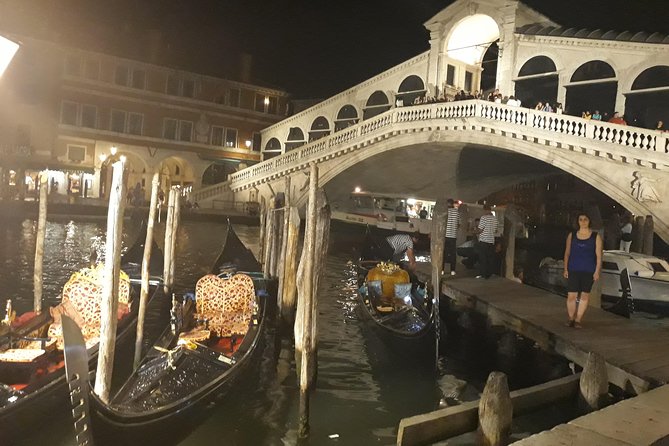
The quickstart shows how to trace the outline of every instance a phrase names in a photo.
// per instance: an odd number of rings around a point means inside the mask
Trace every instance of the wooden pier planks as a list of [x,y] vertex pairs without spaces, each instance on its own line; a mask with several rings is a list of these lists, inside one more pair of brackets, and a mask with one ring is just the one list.
[[497,277],[487,279],[464,278],[445,280],[442,285],[442,292],[460,305],[471,308],[488,316],[492,323],[504,325],[522,335],[535,341],[543,348],[560,354],[582,366],[591,351],[600,355],[607,361],[607,369],[611,382],[629,391],[640,393],[652,388],[669,382],[669,328],[626,319],[597,308],[589,308],[583,320],[584,329],[576,329],[565,326],[567,318],[564,298],[542,290]]
[[550,430],[531,436],[513,444],[519,446],[587,446],[612,445],[631,446],[658,444],[665,444],[658,441],[669,438],[669,386],[665,385],[636,397],[622,401],[616,404],[579,418]]

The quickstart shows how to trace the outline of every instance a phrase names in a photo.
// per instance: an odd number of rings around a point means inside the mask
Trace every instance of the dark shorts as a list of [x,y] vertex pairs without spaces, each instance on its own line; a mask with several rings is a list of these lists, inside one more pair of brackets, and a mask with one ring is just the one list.
[[568,271],[568,292],[579,292],[590,293],[594,282],[593,276],[594,272],[572,271]]

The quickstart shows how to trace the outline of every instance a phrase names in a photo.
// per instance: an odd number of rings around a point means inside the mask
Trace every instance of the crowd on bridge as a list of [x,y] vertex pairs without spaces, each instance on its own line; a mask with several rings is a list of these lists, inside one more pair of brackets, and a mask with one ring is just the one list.
[[[419,95],[415,97],[411,104],[405,104],[403,97],[398,95],[396,101],[396,106],[400,107],[408,105],[417,105],[460,101],[465,100],[484,99],[484,92],[477,90],[473,92],[462,90],[451,96],[446,93],[445,87],[440,95],[435,96],[423,95]],[[631,125],[636,127],[640,127],[635,119],[627,119],[618,112],[613,112],[612,116],[606,111],[601,113],[597,108],[593,112],[586,110],[581,113],[582,119],[601,121],[621,125]],[[488,101],[504,105],[522,107],[522,101],[513,95],[504,95],[497,89],[493,89],[485,98]],[[538,111],[560,114],[564,114],[564,108],[561,102],[540,101],[535,104],[534,109]],[[662,120],[658,120],[653,128],[655,130],[664,132],[669,131],[664,125]]]

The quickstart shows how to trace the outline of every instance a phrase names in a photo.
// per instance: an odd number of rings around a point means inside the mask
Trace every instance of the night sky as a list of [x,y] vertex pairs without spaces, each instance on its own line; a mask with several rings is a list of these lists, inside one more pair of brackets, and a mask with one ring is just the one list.
[[[285,89],[296,98],[326,98],[428,49],[428,34],[422,23],[453,2],[449,0],[240,0],[109,0],[105,2],[85,0],[21,0],[26,4],[33,4],[49,17],[51,28],[59,28],[58,36],[71,44],[137,58],[146,56],[141,50],[149,29],[161,30],[162,36],[161,62],[200,73],[234,77],[238,70],[239,53],[245,52],[253,55],[253,82]],[[669,0],[526,0],[525,3],[564,26],[669,33]]]

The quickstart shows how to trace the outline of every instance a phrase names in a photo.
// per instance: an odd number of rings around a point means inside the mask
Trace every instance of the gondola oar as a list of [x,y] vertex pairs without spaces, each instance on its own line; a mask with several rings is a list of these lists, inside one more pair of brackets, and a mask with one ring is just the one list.
[[86,346],[81,331],[75,322],[66,315],[61,315],[64,344],[64,351],[66,375],[72,407],[72,411],[77,444],[79,446],[94,446],[91,428],[91,422],[88,397],[89,397],[89,364]]

